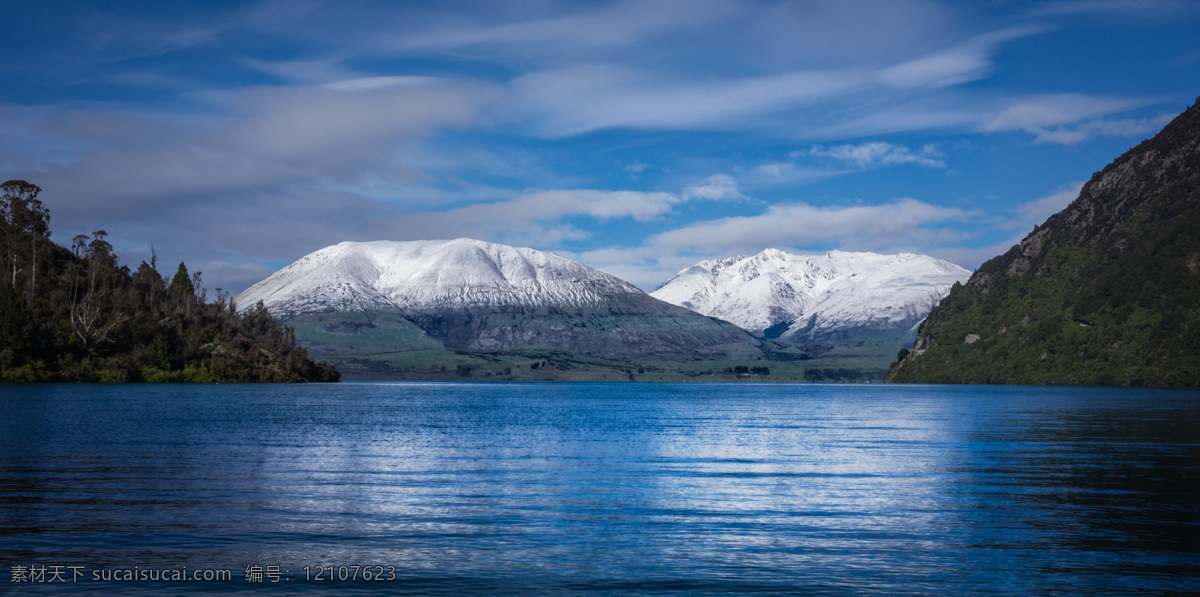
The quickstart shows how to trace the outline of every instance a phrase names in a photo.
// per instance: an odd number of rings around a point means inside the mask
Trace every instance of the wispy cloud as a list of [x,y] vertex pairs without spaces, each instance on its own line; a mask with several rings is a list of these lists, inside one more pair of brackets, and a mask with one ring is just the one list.
[[575,135],[599,129],[615,127],[681,129],[685,128],[728,129],[746,125],[748,117],[814,102],[859,88],[866,80],[860,75],[849,72],[793,72],[747,79],[696,81],[666,79],[661,74],[608,65],[578,65],[554,70],[542,71],[518,78],[510,85],[521,113],[540,134],[551,136]]
[[803,203],[775,204],[759,215],[733,217],[698,223],[650,237],[651,244],[676,248],[722,248],[728,251],[742,251],[773,246],[792,247],[852,240],[864,240],[877,245],[891,244],[919,233],[930,225],[964,218],[969,214],[961,209],[940,207],[909,198],[905,198],[888,204],[821,207]]
[[879,141],[856,144],[846,144],[827,147],[819,145],[789,153],[786,161],[771,162],[757,166],[750,177],[751,186],[775,186],[807,183],[830,177],[843,175],[890,166],[909,164],[930,168],[946,168],[943,152],[935,145],[927,144],[914,151],[906,146]]
[[1073,127],[1063,126],[1047,130],[1043,129],[1033,129],[1036,136],[1035,143],[1055,143],[1067,145],[1079,144],[1097,136],[1105,136],[1126,137],[1149,136],[1159,130],[1172,119],[1173,115],[1161,114],[1153,118],[1137,119],[1097,120],[1082,123]]
[[650,166],[638,160],[634,160],[633,162],[626,164],[622,167],[623,171],[635,175],[643,173]]
[[1045,32],[1046,27],[1035,25],[1024,25],[977,36],[951,48],[936,51],[884,69],[879,74],[879,79],[887,85],[905,88],[916,87],[944,87],[964,84],[987,76],[993,68],[992,57],[1002,43]]
[[[1152,104],[1157,100],[1142,98],[1101,97],[1075,94],[1058,94],[1023,98],[1002,109],[983,123],[981,128],[985,132],[1010,131],[1020,130],[1035,136],[1037,141],[1070,144],[1078,143],[1094,135],[1126,135],[1149,131],[1165,122],[1163,118],[1109,122],[1095,120],[1100,117]],[[1085,123],[1074,127],[1078,123]]]
[[745,199],[744,195],[739,191],[737,182],[733,177],[726,174],[718,174],[710,177],[698,183],[691,185],[684,189],[681,197],[685,200],[703,200],[718,201],[736,199]]
[[[457,51],[478,48],[494,51],[499,49],[526,54],[530,52],[568,52],[593,51],[599,48],[632,46],[653,36],[659,36],[671,31],[692,28],[743,11],[738,2],[719,0],[641,0],[601,4],[574,11],[547,2],[539,12],[519,14],[518,18],[501,18],[496,22],[482,22],[465,19],[456,19],[417,34],[397,36],[391,44],[396,50]],[[487,14],[489,7],[481,4],[481,12]]]
[[[403,180],[418,175],[387,159],[390,149],[420,140],[440,127],[463,125],[478,119],[481,108],[495,96],[491,89],[425,78],[398,85],[350,91],[308,87],[255,88],[237,94],[222,106],[232,113],[198,123],[173,127],[96,112],[74,113],[74,135],[86,130],[104,139],[104,149],[85,154],[79,161],[55,171],[54,189],[66,197],[88,198],[80,207],[87,216],[129,205],[140,211],[149,207],[143,200],[166,204],[196,194],[258,191],[289,186],[324,186],[333,181],[354,181],[370,173]],[[119,129],[106,124],[118,119]]]
[[945,168],[944,155],[933,145],[926,145],[914,152],[907,147],[884,142],[871,142],[855,145],[840,145],[827,148],[820,146],[815,146],[808,151],[807,155],[820,158],[826,158],[859,169],[865,169],[882,166],[901,164],[914,164],[930,168]]
[[[820,137],[822,129],[837,130],[838,125],[827,121],[836,114],[829,108],[842,102],[852,106],[873,104],[873,96],[911,93],[961,85],[988,76],[993,70],[993,57],[1003,44],[1049,31],[1041,25],[1023,25],[976,36],[960,44],[882,66],[866,64],[830,68],[786,71],[754,77],[690,77],[614,64],[582,63],[536,71],[515,79],[510,86],[521,113],[540,134],[551,136],[575,135],[604,128],[689,129],[728,130],[733,128],[790,126],[796,134]],[[869,119],[858,119],[866,134],[893,131],[896,118],[880,119],[891,123],[872,126]],[[966,124],[980,117],[952,118],[939,114],[942,123]],[[922,122],[915,128],[927,128],[931,123]]]

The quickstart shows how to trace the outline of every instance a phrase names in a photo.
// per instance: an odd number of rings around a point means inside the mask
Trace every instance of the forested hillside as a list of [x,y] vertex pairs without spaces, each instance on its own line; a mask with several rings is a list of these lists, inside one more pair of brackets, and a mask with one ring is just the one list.
[[10,180],[0,188],[0,381],[296,382],[301,381],[337,381],[339,374],[332,366],[314,363],[296,343],[292,329],[279,325],[261,305],[239,314],[223,292],[211,303],[201,287],[200,273],[190,275],[182,262],[169,280],[156,271],[156,258],[133,269],[121,265],[103,230],[73,238],[69,249],[50,241],[49,211],[38,198],[40,188],[24,181]]
[[1200,386],[1200,101],[1150,139],[1138,145],[1093,176],[1070,206],[1054,215],[1006,253],[983,264],[965,285],[957,285],[923,322],[913,351],[895,365],[888,379],[903,382],[1144,385]]

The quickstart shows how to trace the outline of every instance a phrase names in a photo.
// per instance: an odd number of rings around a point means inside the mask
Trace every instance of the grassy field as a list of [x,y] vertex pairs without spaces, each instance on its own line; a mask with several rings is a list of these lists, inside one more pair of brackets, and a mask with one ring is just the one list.
[[329,359],[347,379],[495,380],[598,381],[712,381],[799,382],[880,382],[900,347],[880,341],[867,341],[856,345],[806,348],[773,353],[771,359],[741,360],[650,361],[637,363],[599,359],[551,349],[531,349],[484,353],[480,352],[465,353],[442,350],[418,350],[345,356]]

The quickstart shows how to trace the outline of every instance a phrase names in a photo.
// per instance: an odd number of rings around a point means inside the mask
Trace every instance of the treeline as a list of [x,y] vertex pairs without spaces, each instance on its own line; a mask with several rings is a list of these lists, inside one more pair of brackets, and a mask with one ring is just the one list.
[[239,315],[228,295],[219,291],[215,301],[209,302],[201,285],[201,273],[190,274],[183,262],[169,281],[156,270],[156,257],[132,270],[120,264],[103,230],[73,238],[70,249],[50,241],[49,212],[37,197],[41,189],[25,181],[9,180],[0,189],[0,381],[181,382],[273,382],[336,381],[340,376],[334,367],[310,361],[304,348],[297,346],[292,329],[277,323],[261,303]]

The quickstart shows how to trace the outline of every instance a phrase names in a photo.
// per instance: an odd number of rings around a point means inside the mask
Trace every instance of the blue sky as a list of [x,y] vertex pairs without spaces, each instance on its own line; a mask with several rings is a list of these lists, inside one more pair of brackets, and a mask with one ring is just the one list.
[[57,242],[104,228],[126,264],[134,266],[156,249],[163,272],[181,260],[204,272],[205,286],[237,292],[306,253],[345,240],[406,240],[469,237],[559,252],[650,289],[697,260],[757,252],[769,246],[810,253],[832,249],[927,253],[973,268],[1011,245],[1076,196],[1081,182],[1193,103],[1200,89],[1200,3],[1187,0],[1109,0],[939,2],[920,0],[521,2],[398,3],[289,0],[261,2],[7,2],[0,9],[6,32],[0,39],[0,177],[25,179],[42,187]]

